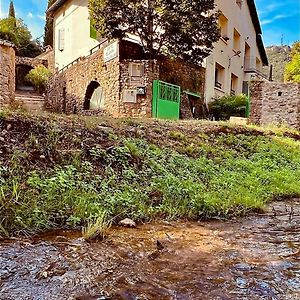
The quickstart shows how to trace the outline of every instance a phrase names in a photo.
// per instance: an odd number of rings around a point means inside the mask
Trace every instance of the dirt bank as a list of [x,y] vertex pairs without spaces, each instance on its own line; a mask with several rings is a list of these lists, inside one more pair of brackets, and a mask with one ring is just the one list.
[[267,214],[261,215],[252,215],[247,218],[228,221],[160,223],[140,226],[135,229],[114,228],[106,242],[85,243],[78,232],[54,232],[28,239],[2,241],[0,248],[0,299],[42,299],[46,300],[65,299],[179,299],[240,299],[279,299],[300,299],[300,199],[284,202],[276,202],[269,206]]

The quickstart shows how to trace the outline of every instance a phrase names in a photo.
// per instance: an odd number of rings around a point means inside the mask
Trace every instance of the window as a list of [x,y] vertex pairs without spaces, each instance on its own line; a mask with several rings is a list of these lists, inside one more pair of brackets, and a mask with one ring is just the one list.
[[63,51],[65,46],[65,30],[63,29],[59,29],[58,32],[58,49],[61,51]]
[[231,95],[235,95],[237,94],[238,86],[238,77],[234,74],[232,72],[231,77]]
[[236,51],[240,51],[241,37],[241,36],[237,30],[235,29],[234,28],[233,37],[234,42],[233,45],[233,49]]
[[243,0],[236,0],[237,5],[241,8],[240,9],[242,8]]
[[226,42],[229,40],[228,33],[228,19],[222,14],[220,14],[219,19],[219,25],[221,34],[221,38]]
[[215,86],[216,88],[223,89],[225,77],[225,68],[219,64],[217,63],[216,62],[215,71]]
[[252,68],[251,63],[252,65],[251,58],[251,50],[250,46],[246,43],[245,44],[245,48],[244,65],[244,70],[248,70]]

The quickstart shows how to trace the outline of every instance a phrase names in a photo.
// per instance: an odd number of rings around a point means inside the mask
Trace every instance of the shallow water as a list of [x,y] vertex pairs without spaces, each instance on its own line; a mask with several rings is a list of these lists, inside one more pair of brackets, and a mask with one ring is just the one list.
[[[0,299],[124,299],[128,300],[149,299],[176,299],[180,300],[193,299],[254,299],[300,299],[300,199],[283,202],[276,202],[270,205],[265,215],[253,215],[246,218],[226,221],[161,223],[142,225],[135,229],[113,228],[109,238],[103,242],[87,243],[80,237],[80,233],[59,231],[44,234],[31,239],[21,239],[0,242]],[[162,244],[157,248],[158,239]]]

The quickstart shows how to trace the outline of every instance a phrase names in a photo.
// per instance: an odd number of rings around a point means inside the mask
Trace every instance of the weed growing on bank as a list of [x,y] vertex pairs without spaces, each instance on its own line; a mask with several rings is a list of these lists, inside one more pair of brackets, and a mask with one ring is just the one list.
[[55,228],[76,228],[84,226],[84,234],[88,240],[97,236],[103,237],[109,224],[108,220],[112,219],[116,222],[123,218],[128,217],[138,221],[147,221],[159,218],[171,220],[181,218],[196,219],[205,219],[213,217],[230,217],[245,214],[250,211],[262,209],[266,201],[281,197],[300,196],[300,142],[283,136],[258,134],[252,134],[250,129],[244,133],[201,132],[191,135],[172,130],[164,137],[162,132],[156,130],[155,134],[162,135],[161,139],[165,139],[165,145],[148,139],[119,133],[111,140],[110,133],[106,135],[100,132],[95,132],[87,137],[81,133],[77,135],[59,128],[58,124],[44,125],[39,124],[39,131],[35,128],[24,135],[24,127],[20,135],[23,139],[11,152],[7,151],[5,158],[0,161],[0,230],[3,234],[38,231]]

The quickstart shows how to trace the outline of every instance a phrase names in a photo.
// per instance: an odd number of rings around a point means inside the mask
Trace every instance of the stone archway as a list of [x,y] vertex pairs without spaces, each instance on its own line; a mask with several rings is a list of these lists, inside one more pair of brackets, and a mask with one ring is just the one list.
[[34,89],[33,85],[29,82],[26,80],[26,76],[33,68],[32,66],[23,64],[17,64],[16,67],[15,71],[16,79],[15,84],[16,82],[16,90],[31,91],[35,90]]
[[85,110],[92,110],[99,109],[103,108],[104,104],[104,94],[103,89],[99,83],[100,82],[95,81],[91,81],[87,87],[84,101],[83,108]]

